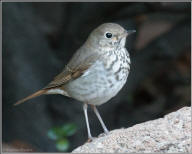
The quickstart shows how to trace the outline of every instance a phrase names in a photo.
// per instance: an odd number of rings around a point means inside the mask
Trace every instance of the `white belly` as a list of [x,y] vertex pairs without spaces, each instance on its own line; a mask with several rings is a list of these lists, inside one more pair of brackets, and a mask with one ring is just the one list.
[[121,89],[125,83],[126,82],[129,70],[124,69],[118,72],[117,76],[114,72],[118,71],[119,67],[121,67],[115,64],[114,64],[112,70],[106,68],[102,62],[101,61],[97,61],[94,65],[89,68],[82,76],[75,80],[65,85],[65,88],[67,92],[71,97],[76,99],[82,102],[88,103],[89,104],[98,105],[102,104],[106,102],[117,94]]

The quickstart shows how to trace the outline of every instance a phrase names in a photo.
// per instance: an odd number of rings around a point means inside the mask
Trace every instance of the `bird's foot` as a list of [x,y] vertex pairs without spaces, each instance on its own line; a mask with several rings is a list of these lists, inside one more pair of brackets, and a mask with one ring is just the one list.
[[106,129],[104,129],[104,134],[107,135],[109,134],[109,131]]
[[108,135],[109,133],[109,131],[104,131],[103,133],[98,136],[98,137],[102,137]]
[[88,143],[92,142],[95,138],[96,137],[89,137],[87,141],[87,143]]

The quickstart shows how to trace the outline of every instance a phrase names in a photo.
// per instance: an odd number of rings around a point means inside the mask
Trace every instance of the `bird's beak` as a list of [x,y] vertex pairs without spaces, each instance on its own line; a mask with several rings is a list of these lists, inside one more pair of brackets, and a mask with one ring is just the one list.
[[123,37],[121,38],[126,37],[131,34],[136,32],[136,30],[125,30],[125,31],[122,36]]
[[136,32],[136,30],[126,30],[127,35],[129,35]]

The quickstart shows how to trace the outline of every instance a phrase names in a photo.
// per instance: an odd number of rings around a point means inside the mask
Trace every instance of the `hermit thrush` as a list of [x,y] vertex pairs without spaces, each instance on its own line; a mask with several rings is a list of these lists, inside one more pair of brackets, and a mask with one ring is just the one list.
[[98,110],[96,109],[96,105],[100,105],[105,103],[113,97],[119,92],[126,82],[130,69],[130,59],[129,54],[125,48],[126,38],[129,34],[135,32],[135,30],[131,30],[127,31],[124,28],[117,24],[111,23],[106,23],[101,25],[92,31],[85,43],[78,49],[72,58],[61,73],[55,77],[53,81],[49,83],[46,87],[27,97],[17,102],[15,105],[25,102],[25,101],[43,94],[60,94],[69,97],[73,98],[84,103],[83,108],[85,116],[88,133],[88,138],[92,141],[92,134],[91,136],[89,125],[87,113],[87,108],[88,104],[91,105],[103,128],[105,133],[109,133],[107,129],[99,114]]

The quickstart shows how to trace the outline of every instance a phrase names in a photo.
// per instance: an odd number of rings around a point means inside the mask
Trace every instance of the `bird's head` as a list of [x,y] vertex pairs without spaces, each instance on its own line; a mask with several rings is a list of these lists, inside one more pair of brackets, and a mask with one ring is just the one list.
[[117,24],[113,23],[106,23],[101,25],[92,31],[88,39],[88,42],[95,45],[99,47],[112,49],[118,47],[118,46],[123,47],[125,46],[126,41],[126,37],[130,34],[136,31],[134,30],[130,30],[128,31],[126,30],[121,26]]

